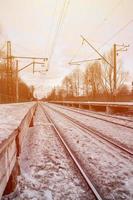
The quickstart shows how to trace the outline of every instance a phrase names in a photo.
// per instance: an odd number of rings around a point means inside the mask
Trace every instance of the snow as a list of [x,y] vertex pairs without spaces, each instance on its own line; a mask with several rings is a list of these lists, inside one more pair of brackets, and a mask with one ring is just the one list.
[[24,117],[28,111],[35,103],[33,102],[28,102],[26,103],[20,103],[4,104],[0,104],[0,143],[10,135],[13,131],[14,130],[18,127]]
[[[82,177],[78,172],[73,163],[64,149],[61,144],[54,132],[51,124],[47,120],[43,112],[38,107],[34,120],[34,127],[29,129],[26,140],[25,140],[22,153],[20,157],[21,176],[19,178],[18,189],[18,195],[13,199],[16,200],[20,199],[23,200],[60,200],[64,199],[65,200],[70,199],[75,200],[88,199],[92,200],[95,198],[92,194],[88,189]],[[6,200],[6,197],[3,199]]]
[[[18,185],[15,193],[4,197],[3,200],[55,200],[79,200],[94,199],[93,195],[87,187],[83,179],[59,141],[51,125],[39,106],[34,119],[34,127],[30,128],[24,142],[24,144],[20,158],[21,176],[18,177]],[[125,154],[111,145],[108,145],[99,140],[94,136],[83,131],[73,125],[70,121],[53,111],[44,104],[46,110],[60,129],[63,136],[73,151],[84,167],[88,175],[93,181],[102,195],[104,196],[104,199],[109,200],[117,199],[122,200],[124,199],[129,200],[133,200],[133,162],[131,157]],[[104,134],[129,147],[132,149],[133,133],[123,127],[119,128],[115,125],[96,119],[84,116],[83,115],[62,109],[52,104],[51,106],[61,111],[79,121],[100,131]],[[11,125],[9,123],[9,128],[13,129],[18,125],[27,109],[32,106],[30,102],[29,104],[10,105],[5,110],[8,114],[3,114],[8,120],[12,118]],[[6,127],[6,119],[4,122],[4,127]],[[2,119],[0,115],[1,122],[2,124]],[[4,106],[2,114],[5,108]],[[1,106],[0,110],[2,110]]]
[[[55,108],[60,111],[81,122],[89,127],[93,128],[93,129],[97,130],[103,135],[109,137],[107,138],[112,138],[113,140],[119,142],[117,143],[124,145],[122,146],[129,148],[132,152],[133,150],[133,129],[128,129],[130,128],[123,127],[113,124],[103,121],[99,119],[94,118],[87,116],[81,115],[83,114],[73,112],[70,110],[65,110],[62,108],[55,105],[48,104],[52,107]],[[117,123],[117,120],[116,121]]]
[[[102,121],[102,119],[107,120],[109,121],[118,123],[122,125],[126,125],[129,126],[133,128],[133,116],[128,117],[130,116],[128,115],[129,116],[125,116],[124,113],[120,113],[122,114],[121,115],[111,115],[102,112],[98,112],[92,111],[85,109],[84,110],[79,108],[69,107],[58,105],[58,107],[66,109],[77,112],[82,113],[89,116],[89,115],[93,117],[94,115],[94,118],[100,118]],[[55,105],[54,103],[53,105]],[[122,115],[123,114],[123,117]]]
[[[107,144],[100,141],[94,137],[92,135],[78,129],[69,121],[65,118],[60,115],[49,108],[45,106],[46,110],[50,115],[58,127],[61,131],[67,142],[74,151],[80,161],[81,161],[89,175],[93,180],[95,184],[100,191],[104,196],[104,198],[108,200],[116,199],[123,200],[121,199],[132,200],[133,198],[133,192],[132,188],[133,184],[133,162],[131,157],[125,156],[122,152]],[[108,131],[113,134],[117,134],[118,130],[115,126],[105,124],[105,128],[101,121],[98,123],[96,119],[91,120],[90,118],[84,118],[84,116],[80,116],[69,111],[64,111],[60,109],[63,113],[64,112],[68,114],[75,119],[79,119],[85,123],[89,125],[93,122],[93,126],[94,126],[102,131],[104,127],[107,135]],[[127,133],[124,132],[126,130],[120,129],[119,132],[121,139],[122,139],[121,131],[123,130],[123,136],[126,134],[123,140],[127,138]],[[129,134],[131,140],[133,137],[133,133],[131,137],[130,133]],[[130,140],[125,140],[129,141],[130,144]]]

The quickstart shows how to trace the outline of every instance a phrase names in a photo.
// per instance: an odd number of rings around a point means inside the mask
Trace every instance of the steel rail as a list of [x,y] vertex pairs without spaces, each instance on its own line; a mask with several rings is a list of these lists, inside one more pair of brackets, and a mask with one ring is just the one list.
[[[108,114],[100,113],[93,111],[89,111],[92,113],[106,117],[112,118],[115,119],[124,121],[131,122],[133,123],[133,120],[124,118],[117,116],[112,116]],[[125,115],[124,117],[126,117]],[[132,128],[132,127],[131,126],[131,128]]]
[[95,136],[97,136],[103,140],[107,142],[117,148],[132,156],[133,156],[133,152],[129,150],[121,145],[111,140],[105,136],[102,136],[104,135],[100,132],[90,127],[89,127],[82,123],[63,113],[55,109],[50,107],[50,106],[47,105],[47,107],[48,107],[52,110],[58,113],[63,116],[80,129],[84,131],[85,131],[90,134],[91,133]]
[[[77,108],[77,110],[74,108],[75,109],[71,108],[73,109],[66,107],[65,108],[61,106],[56,105],[59,107],[63,109],[70,110],[70,111],[78,113],[83,115],[86,116],[101,120],[107,122],[117,125],[131,129],[133,129],[133,127],[125,124],[122,124],[118,122],[114,122],[107,119],[104,119],[97,116],[92,116],[92,115],[88,113],[84,113],[86,112],[79,110],[79,112]],[[117,120],[121,120],[129,122],[132,122],[133,124],[133,120],[125,119],[117,117],[111,116],[109,114],[109,116],[99,113],[94,113],[94,114],[99,115],[106,117],[108,117],[113,118]],[[91,111],[92,113],[93,114],[93,111]]]
[[50,116],[46,111],[44,107],[41,104],[40,106],[42,109],[48,120],[52,125],[52,126],[58,137],[71,157],[75,164],[78,169],[79,169],[80,173],[89,187],[92,191],[97,200],[103,200],[103,199],[99,193],[90,179],[85,172],[85,171],[79,162],[77,158],[76,158],[74,154],[68,145],[63,138],[58,127],[57,126]]

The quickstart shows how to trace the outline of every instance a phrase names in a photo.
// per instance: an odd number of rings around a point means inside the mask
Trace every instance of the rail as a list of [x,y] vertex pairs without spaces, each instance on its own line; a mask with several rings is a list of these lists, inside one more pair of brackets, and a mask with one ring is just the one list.
[[65,114],[62,112],[56,109],[51,107],[48,105],[46,106],[55,112],[58,113],[70,121],[77,127],[85,132],[89,133],[89,134],[91,133],[98,138],[99,138],[108,143],[109,144],[113,145],[115,148],[119,149],[124,152],[128,155],[133,156],[133,151],[129,149],[126,147],[125,147],[121,144],[120,144],[114,140],[113,140],[110,138],[104,135],[103,134],[103,133],[99,131],[94,129],[95,128],[90,127],[83,123],[78,120],[77,120],[66,114]]
[[88,186],[90,188],[94,195],[97,200],[103,200],[103,199],[97,190],[91,179],[89,178],[84,169],[82,165],[76,157],[73,151],[69,146],[68,144],[64,139],[59,128],[45,109],[42,104],[39,104],[41,108],[46,116],[48,120],[52,125],[52,126],[58,137],[61,142],[65,148],[67,152],[70,156],[72,159],[74,163],[78,169],[80,173],[84,179]]
[[[85,112],[87,111],[79,108],[73,108],[60,105],[57,105],[58,107],[62,109],[71,111],[75,113],[81,114],[81,115],[89,117],[100,120],[110,123],[124,127],[131,129],[133,129],[133,120],[131,119],[130,119],[123,117],[112,115],[107,114],[103,113],[100,112],[100,113],[93,111]],[[130,126],[129,124],[130,122]]]
[[3,194],[3,193],[7,194],[11,192],[15,189],[16,185],[16,180],[15,180],[20,171],[19,169],[18,158],[21,152],[23,145],[24,138],[25,138],[28,131],[29,126],[33,126],[33,118],[37,105],[36,103],[34,106],[30,108],[30,109],[21,122],[18,128],[13,131],[7,139],[3,140],[0,144],[0,200]]

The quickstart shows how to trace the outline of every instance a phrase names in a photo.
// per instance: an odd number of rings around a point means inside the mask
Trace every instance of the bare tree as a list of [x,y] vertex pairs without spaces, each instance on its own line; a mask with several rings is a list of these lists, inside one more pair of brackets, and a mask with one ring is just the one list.
[[81,70],[79,69],[81,68],[77,68],[72,72],[71,76],[72,84],[73,84],[74,96],[78,96],[82,95],[83,91],[83,74]]
[[108,94],[112,96],[117,94],[120,88],[124,85],[126,80],[128,76],[128,73],[123,71],[122,68],[122,64],[120,60],[117,60],[117,68],[116,75],[117,73],[116,80],[116,84],[117,88],[115,90],[114,85],[114,69],[113,65],[115,64],[113,64],[114,58],[113,49],[111,49],[105,56],[111,65],[108,64],[103,61],[103,69],[102,67],[103,73],[102,72],[103,76],[103,87],[104,91],[108,93]]
[[101,64],[99,62],[95,62],[93,63],[88,65],[85,71],[84,78],[84,83],[87,97],[90,94],[88,93],[92,93],[93,97],[96,97],[102,90],[102,75]]
[[62,83],[62,86],[66,92],[66,96],[69,97],[73,97],[75,93],[74,78],[72,73],[69,74],[69,75],[65,77]]

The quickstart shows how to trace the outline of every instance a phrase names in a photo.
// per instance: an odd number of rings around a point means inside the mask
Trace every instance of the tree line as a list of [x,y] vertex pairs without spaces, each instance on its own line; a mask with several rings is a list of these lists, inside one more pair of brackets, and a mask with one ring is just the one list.
[[[13,63],[12,64],[10,71],[8,70],[7,69],[6,61],[3,61],[3,64],[1,61],[0,66],[0,103],[11,103],[19,101],[17,102],[31,101],[33,98],[33,88],[28,87],[21,79],[22,78],[18,77],[18,88],[17,90],[16,83],[17,77],[17,72],[15,67]],[[0,53],[1,58],[4,54],[4,52],[0,52]],[[17,93],[18,95],[18,100],[17,97]]]
[[117,65],[116,88],[115,90],[114,83],[114,72],[113,63],[114,57],[112,48],[108,53],[103,56],[109,61],[110,65],[108,64],[104,61],[103,60],[99,61],[90,62],[83,71],[80,67],[77,67],[68,75],[64,78],[61,85],[53,88],[47,97],[47,100],[65,100],[96,101],[128,101],[132,99],[133,97],[133,93],[126,83],[127,83],[128,77],[128,73],[122,70],[122,64],[121,60],[118,60]]

